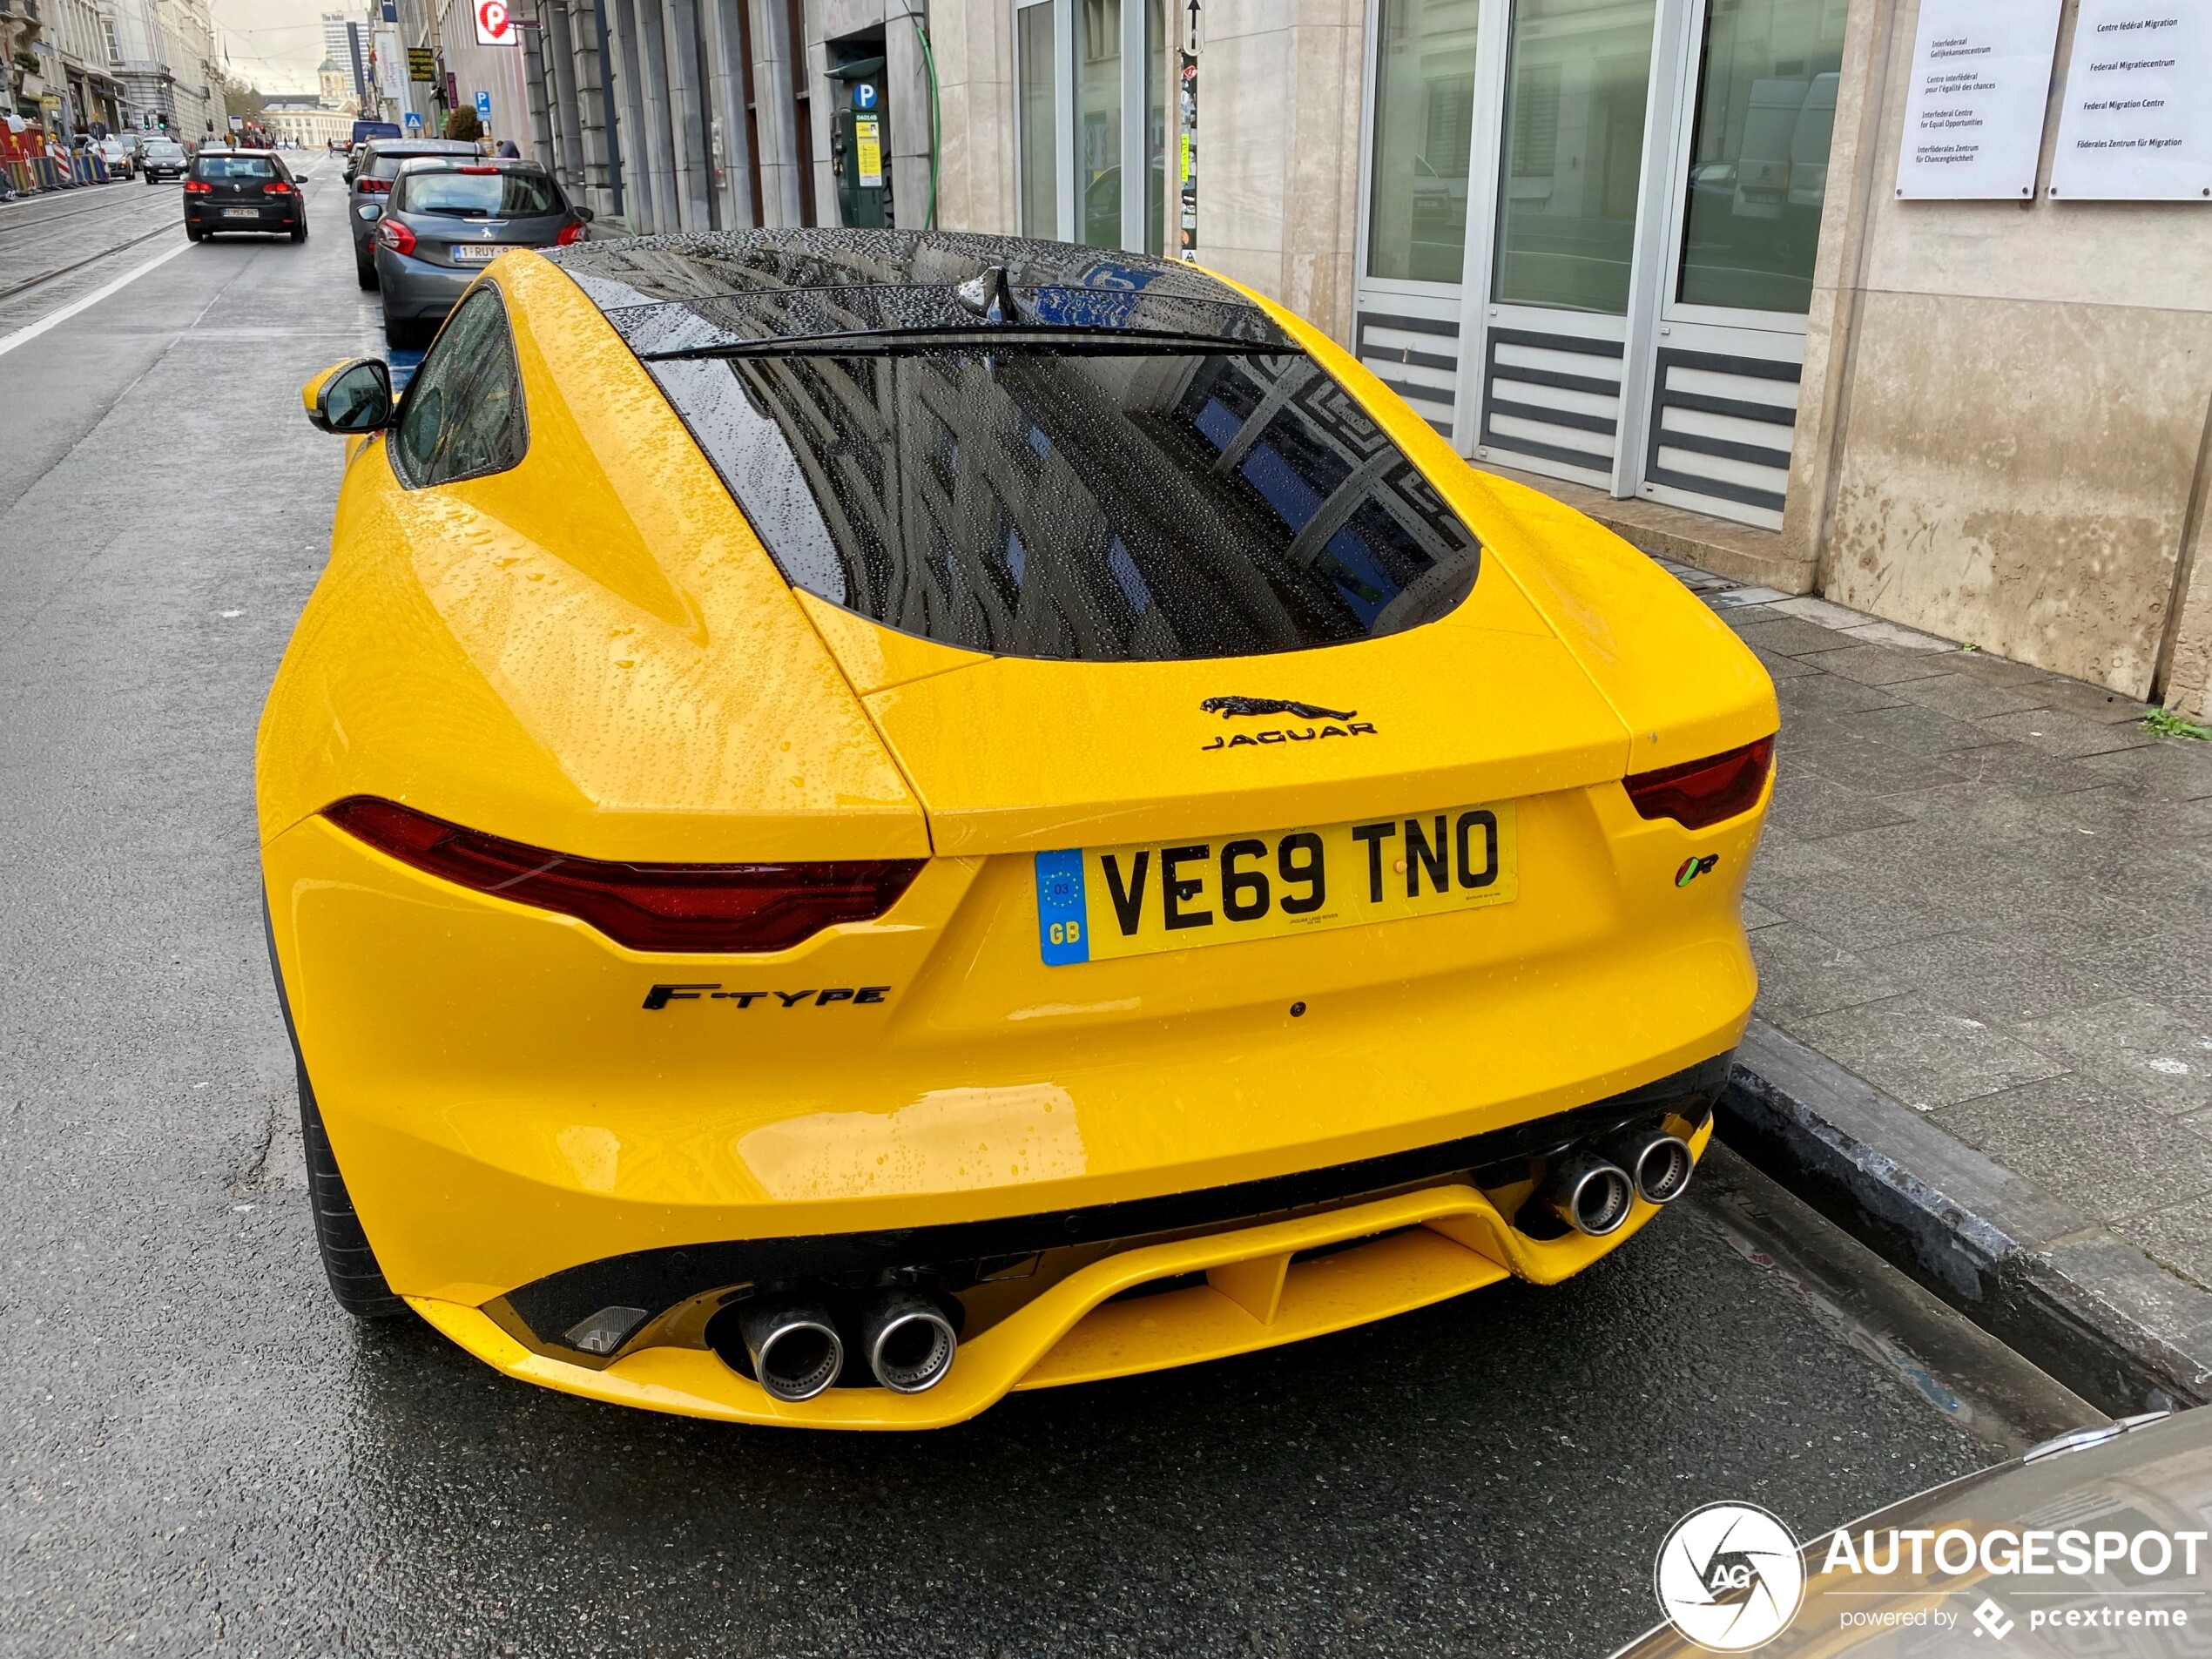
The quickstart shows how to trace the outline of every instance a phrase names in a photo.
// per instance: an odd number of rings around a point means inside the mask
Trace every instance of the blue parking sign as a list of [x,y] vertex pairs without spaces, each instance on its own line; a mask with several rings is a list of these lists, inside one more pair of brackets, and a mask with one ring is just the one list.
[[475,94],[475,111],[480,120],[488,122],[491,116],[491,96],[488,91],[478,90]]
[[878,99],[878,90],[873,83],[860,80],[853,85],[853,103],[856,109],[862,111],[873,110],[876,105]]

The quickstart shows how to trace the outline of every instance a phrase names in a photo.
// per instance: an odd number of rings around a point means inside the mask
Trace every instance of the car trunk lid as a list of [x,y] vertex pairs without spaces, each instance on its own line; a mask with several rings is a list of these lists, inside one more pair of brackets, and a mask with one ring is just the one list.
[[913,642],[871,637],[889,631],[806,595],[807,608],[927,809],[934,847],[944,856],[1027,852],[1302,826],[1518,798],[1618,779],[1624,769],[1629,737],[1620,720],[1503,570],[1492,567],[1459,611],[1430,625],[1382,639],[1258,658],[1103,664],[948,653],[935,663]]

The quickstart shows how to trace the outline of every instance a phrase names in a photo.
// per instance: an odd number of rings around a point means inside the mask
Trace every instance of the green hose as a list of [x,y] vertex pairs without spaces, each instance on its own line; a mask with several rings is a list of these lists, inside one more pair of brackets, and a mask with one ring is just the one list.
[[920,15],[910,14],[923,52],[930,85],[932,126],[932,145],[930,160],[930,197],[926,228],[934,230],[937,224],[940,154],[941,146],[940,98],[937,73],[927,31]]

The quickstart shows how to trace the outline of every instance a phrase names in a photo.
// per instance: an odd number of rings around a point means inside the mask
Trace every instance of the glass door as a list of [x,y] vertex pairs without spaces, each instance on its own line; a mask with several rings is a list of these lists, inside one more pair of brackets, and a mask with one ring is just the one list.
[[1165,0],[1015,0],[1016,177],[1019,217],[1022,234],[1081,243],[1096,248],[1160,253],[1167,242],[1169,123],[1167,58],[1170,12]]
[[1467,260],[1482,10],[1478,0],[1377,0],[1371,15],[1359,245],[1359,276],[1355,288],[1354,354],[1420,414],[1447,433],[1453,429],[1459,379],[1461,299]]
[[1494,237],[1491,244],[1479,369],[1476,457],[1611,489],[1619,461],[1629,312],[1635,283],[1657,0],[1516,0],[1513,10],[1501,121]]
[[1669,207],[1669,275],[1650,344],[1650,391],[1638,494],[1772,529],[1781,525],[1841,64],[1846,0],[1696,0],[1689,37],[1697,47],[1689,58]]

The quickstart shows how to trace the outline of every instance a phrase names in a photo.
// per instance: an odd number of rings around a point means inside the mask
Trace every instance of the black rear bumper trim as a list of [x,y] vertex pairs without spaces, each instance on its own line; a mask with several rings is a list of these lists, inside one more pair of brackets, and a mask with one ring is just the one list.
[[560,1336],[602,1308],[644,1307],[654,1317],[697,1294],[746,1284],[833,1278],[1030,1255],[1046,1249],[1228,1227],[1292,1211],[1379,1195],[1548,1150],[1669,1109],[1702,1123],[1728,1082],[1733,1062],[1732,1049],[1655,1082],[1595,1103],[1473,1136],[1339,1165],[1229,1185],[1026,1216],[888,1231],[718,1242],[643,1251],[580,1264],[517,1287],[503,1300],[542,1344],[565,1348]]

